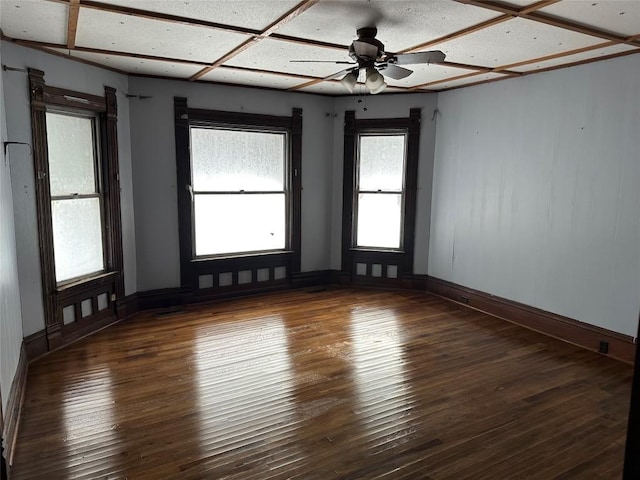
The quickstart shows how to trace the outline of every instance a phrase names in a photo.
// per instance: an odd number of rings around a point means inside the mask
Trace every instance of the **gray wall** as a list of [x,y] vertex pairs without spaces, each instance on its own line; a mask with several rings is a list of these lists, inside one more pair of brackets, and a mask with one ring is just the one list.
[[[128,90],[128,77],[105,70],[65,59],[3,41],[1,45],[2,51],[2,62],[12,67],[23,68],[31,67],[43,70],[48,85],[104,96],[104,85],[117,88],[118,110],[118,131],[124,260],[125,288],[127,294],[136,292],[136,264],[130,144],[129,101],[124,95]],[[35,190],[33,160],[28,149],[15,148],[11,153],[11,180],[13,191],[13,198],[21,304],[23,317],[23,332],[26,336],[41,330],[45,327],[44,322],[36,213]],[[4,72],[4,96],[6,104],[8,137],[13,140],[32,143],[28,87],[26,73]]]
[[[28,148],[24,146],[10,146],[8,153],[5,157],[4,150],[0,145],[0,390],[2,394],[2,408],[5,412],[11,386],[18,362],[22,338],[22,320],[16,250],[12,192],[10,175],[13,153]],[[0,135],[2,142],[14,139],[7,136],[3,75],[0,73]],[[5,60],[0,49],[0,65]]]
[[442,114],[437,127],[429,266],[430,275],[629,335],[636,335],[640,294],[640,55],[634,55],[497,83],[442,93],[437,103]]
[[138,291],[180,286],[176,169],[173,110],[174,96],[187,97],[189,107],[263,114],[290,115],[293,107],[303,108],[302,183],[302,271],[329,269],[331,182],[331,164],[333,140],[333,118],[326,113],[333,112],[333,98],[306,94],[268,91],[253,89],[131,77],[130,90],[135,93],[153,98],[131,101],[131,122],[132,154],[134,158],[134,200],[136,216]]
[[431,207],[431,195],[436,125],[432,118],[437,105],[437,94],[398,94],[400,95],[366,96],[366,102],[358,103],[359,97],[338,97],[335,101],[334,135],[332,177],[331,269],[341,270],[342,189],[344,134],[344,111],[354,110],[357,119],[409,117],[411,108],[421,108],[421,128],[419,157],[415,249],[413,274],[426,274],[429,245],[429,231]]

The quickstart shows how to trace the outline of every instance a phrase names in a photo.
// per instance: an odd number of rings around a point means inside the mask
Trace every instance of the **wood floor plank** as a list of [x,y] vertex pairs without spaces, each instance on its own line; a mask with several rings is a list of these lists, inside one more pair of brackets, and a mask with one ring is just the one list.
[[195,306],[169,312],[147,312],[43,358],[31,365],[11,479],[235,479],[239,480],[294,479],[388,479],[621,478],[632,370],[629,366],[424,293],[334,287],[283,292]]

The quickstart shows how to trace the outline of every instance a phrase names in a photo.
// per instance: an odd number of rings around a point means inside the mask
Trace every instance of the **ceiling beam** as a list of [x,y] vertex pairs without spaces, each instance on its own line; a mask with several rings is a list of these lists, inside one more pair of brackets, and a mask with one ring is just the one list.
[[69,54],[61,52],[56,52],[62,55],[73,58],[79,58],[70,56],[70,52],[74,51],[77,52],[116,56],[165,62],[198,66],[208,66],[210,63],[200,61],[150,55],[102,49],[87,47],[81,47],[77,46],[70,48],[63,44],[58,44],[46,42],[40,42],[25,40],[13,40],[14,42],[27,47],[36,48],[59,49],[68,50]]
[[[126,15],[130,16],[186,25],[205,27],[230,32],[248,35],[257,35],[261,31],[243,27],[206,21],[204,20],[174,15],[118,5],[109,4],[91,0],[80,0],[80,6],[84,8],[88,8],[106,12]],[[69,5],[71,0],[47,0],[47,1]]]
[[494,72],[500,72],[512,68],[542,62],[549,60],[581,53],[602,48],[606,48],[618,44],[617,42],[610,41],[590,46],[548,55],[510,64],[502,65],[491,70]]
[[[577,23],[554,16],[536,11],[530,11],[533,6],[522,9],[518,9],[506,4],[490,0],[454,0],[460,3],[487,9],[509,15],[541,23],[590,36],[601,38],[619,43],[625,43],[634,46],[640,47],[640,42],[633,40],[629,40],[624,36],[619,35],[599,29]],[[538,2],[539,5],[544,2]]]
[[203,76],[253,45],[259,41],[269,37],[275,30],[279,28],[307,10],[320,0],[304,0],[269,25],[259,33],[243,43],[215,61],[209,66],[204,68],[192,76],[189,80],[194,81],[199,79]]
[[70,0],[68,11],[67,36],[67,47],[71,48],[75,47],[77,30],[79,13],[80,8],[79,3],[80,0]]

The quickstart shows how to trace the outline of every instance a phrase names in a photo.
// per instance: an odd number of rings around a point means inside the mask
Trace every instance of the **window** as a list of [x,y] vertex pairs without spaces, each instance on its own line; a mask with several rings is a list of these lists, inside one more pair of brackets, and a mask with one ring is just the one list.
[[403,275],[412,273],[413,261],[420,120],[420,109],[411,109],[409,118],[369,119],[356,119],[353,111],[345,111],[344,144],[342,252],[342,273],[354,279],[371,283],[392,283],[401,281]]
[[44,308],[48,348],[53,349],[110,323],[123,313],[118,307],[118,301],[124,297],[124,280],[122,268],[122,252],[117,142],[117,105],[115,89],[106,86],[102,97],[45,85],[43,71],[29,69],[31,112],[37,214]]
[[190,127],[194,231],[194,257],[202,256],[280,250],[287,248],[287,206],[288,184],[286,176],[287,170],[288,136],[286,132],[276,132],[222,128]]
[[356,219],[355,246],[369,248],[392,249],[397,250],[401,248],[403,198],[404,200],[404,180],[406,133],[389,133],[387,134],[359,134],[358,139],[357,190],[355,195],[356,205]]
[[97,158],[97,146],[96,137],[97,119],[94,115],[89,117],[60,112],[47,112],[46,116],[49,171],[49,184],[51,199],[52,225],[56,280],[58,284],[77,278],[104,271],[104,226],[102,218],[102,195],[100,189],[100,179]]
[[210,295],[221,289],[226,291],[268,288],[276,284],[289,282],[300,270],[300,225],[302,109],[293,109],[291,116],[277,116],[188,108],[186,98],[174,98],[180,239],[181,281],[182,289],[201,295]]

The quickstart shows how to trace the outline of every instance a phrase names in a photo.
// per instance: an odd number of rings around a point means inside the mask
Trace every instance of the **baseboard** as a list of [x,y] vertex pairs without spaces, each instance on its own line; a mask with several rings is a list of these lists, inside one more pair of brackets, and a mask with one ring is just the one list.
[[303,272],[292,275],[292,288],[300,288],[327,285],[331,283],[331,279],[332,271],[328,270],[321,270],[319,271]]
[[116,315],[119,320],[130,317],[131,316],[138,312],[138,293],[134,293],[121,298],[116,301]]
[[7,408],[4,414],[4,430],[2,435],[6,442],[5,451],[5,455],[8,465],[11,466],[13,461],[21,411],[25,395],[28,365],[27,352],[23,341],[21,348],[18,363],[12,384],[9,391],[9,395],[7,399]]
[[184,305],[186,301],[185,294],[181,288],[167,288],[140,292],[137,293],[137,307],[138,311],[171,308]]
[[357,276],[353,275],[349,272],[334,270],[329,271],[329,283],[340,285],[351,285],[358,286],[416,290],[426,291],[427,285],[427,275],[415,274],[411,274],[405,275],[400,278],[393,278],[373,277],[369,275]]
[[522,326],[599,353],[600,347],[600,342],[608,342],[608,351],[606,355],[630,364],[634,363],[636,346],[633,337],[615,332],[503,298],[430,276],[427,279],[427,291]]
[[29,335],[23,339],[23,343],[26,350],[27,359],[29,362],[45,354],[49,349],[45,330],[42,330],[30,335]]

